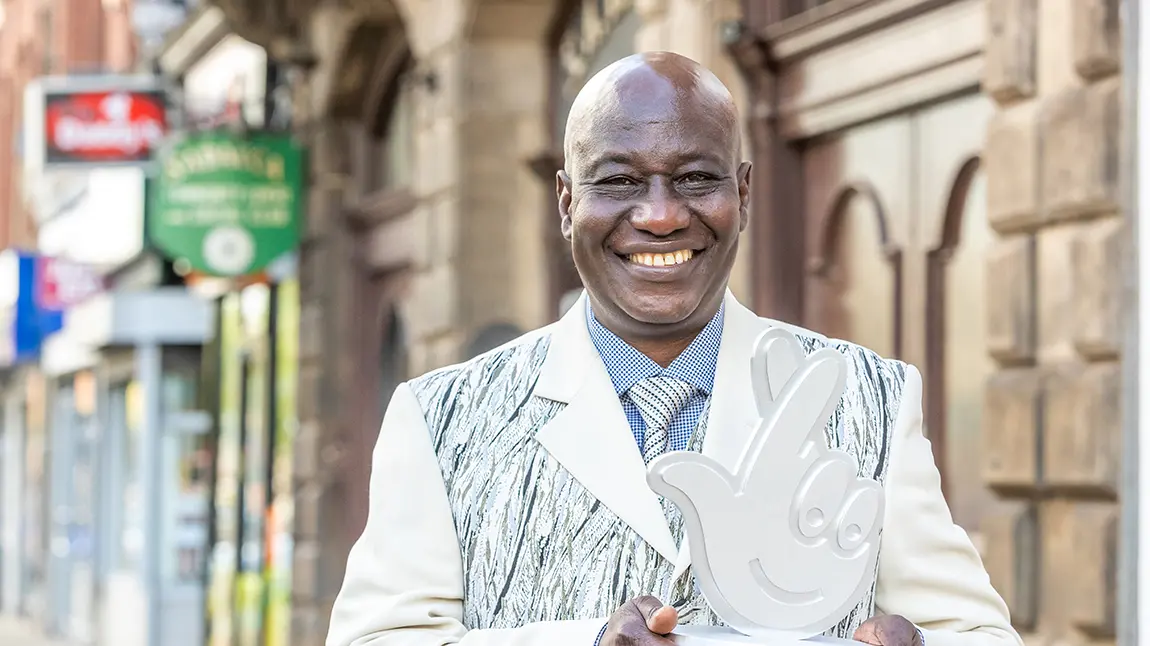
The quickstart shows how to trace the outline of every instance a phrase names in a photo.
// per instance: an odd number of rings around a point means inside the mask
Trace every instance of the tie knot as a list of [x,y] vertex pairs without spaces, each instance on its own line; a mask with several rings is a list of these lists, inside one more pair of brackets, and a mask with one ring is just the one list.
[[678,379],[666,376],[654,376],[645,379],[631,387],[628,393],[634,403],[643,411],[658,411],[667,417],[667,421],[681,410],[695,390],[694,386]]

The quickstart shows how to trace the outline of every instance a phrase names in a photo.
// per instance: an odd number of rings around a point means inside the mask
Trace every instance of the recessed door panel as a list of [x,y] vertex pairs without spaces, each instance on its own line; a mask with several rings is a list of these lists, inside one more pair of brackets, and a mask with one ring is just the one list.
[[886,356],[900,355],[899,317],[901,282],[901,249],[906,238],[909,192],[910,121],[904,116],[857,128],[807,147],[804,157],[808,266],[806,309],[806,323],[820,333],[865,345]]
[[854,128],[808,144],[803,155],[807,272],[804,300],[805,325],[829,336],[859,343],[887,357],[901,358],[923,371],[926,432],[932,443],[955,520],[973,532],[995,499],[973,473],[979,472],[983,385],[994,366],[987,353],[984,322],[985,256],[995,237],[986,220],[985,183],[978,162],[992,108],[985,96],[969,95]]

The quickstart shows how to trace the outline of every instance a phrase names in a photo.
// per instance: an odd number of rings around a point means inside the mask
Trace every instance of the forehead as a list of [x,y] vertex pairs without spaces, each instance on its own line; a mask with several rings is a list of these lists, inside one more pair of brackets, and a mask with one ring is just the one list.
[[677,164],[700,159],[707,159],[720,163],[733,161],[733,132],[721,110],[708,110],[706,106],[685,97],[676,97],[671,100],[661,101],[645,99],[602,105],[574,135],[572,151],[576,167],[588,170],[605,163],[625,163],[635,165],[658,165]]

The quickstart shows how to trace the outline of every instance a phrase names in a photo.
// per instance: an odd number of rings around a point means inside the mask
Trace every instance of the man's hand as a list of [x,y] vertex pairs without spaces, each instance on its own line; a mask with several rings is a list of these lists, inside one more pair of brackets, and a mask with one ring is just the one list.
[[653,596],[642,596],[628,601],[612,614],[602,638],[599,642],[600,646],[654,646],[672,644],[665,636],[674,630],[678,621],[678,613],[673,607],[665,605]]
[[873,617],[862,624],[854,633],[853,639],[874,646],[923,646],[921,634],[917,628],[908,620],[898,615],[885,615]]

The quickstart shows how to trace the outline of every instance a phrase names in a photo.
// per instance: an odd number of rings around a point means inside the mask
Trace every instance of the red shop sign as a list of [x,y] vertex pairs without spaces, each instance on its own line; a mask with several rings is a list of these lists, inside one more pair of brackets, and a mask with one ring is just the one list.
[[47,163],[74,162],[132,162],[149,160],[167,135],[168,127],[164,95],[158,92],[118,91],[49,93],[45,96],[46,158]]

